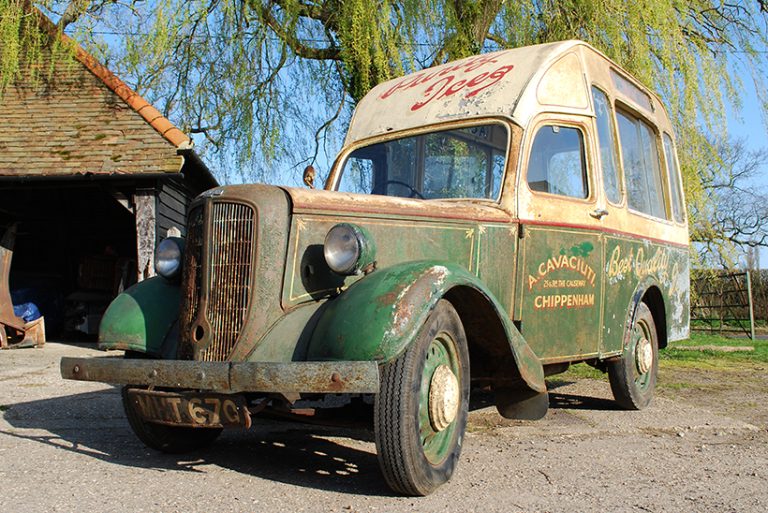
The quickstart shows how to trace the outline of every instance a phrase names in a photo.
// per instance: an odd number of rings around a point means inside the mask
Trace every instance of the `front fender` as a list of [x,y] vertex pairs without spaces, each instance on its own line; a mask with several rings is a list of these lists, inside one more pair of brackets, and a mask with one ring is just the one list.
[[457,264],[421,261],[402,264],[379,270],[353,284],[336,298],[330,301],[311,338],[308,350],[308,360],[374,360],[383,363],[393,360],[406,349],[439,300],[454,287],[471,287],[483,295],[493,307],[504,328],[508,345],[520,374],[529,388],[539,393],[547,392],[542,365],[493,295],[475,276]]
[[138,283],[126,290],[115,298],[106,310],[99,327],[99,349],[135,351],[162,358],[175,358],[178,335],[177,330],[180,296],[179,286],[161,277],[154,277]]

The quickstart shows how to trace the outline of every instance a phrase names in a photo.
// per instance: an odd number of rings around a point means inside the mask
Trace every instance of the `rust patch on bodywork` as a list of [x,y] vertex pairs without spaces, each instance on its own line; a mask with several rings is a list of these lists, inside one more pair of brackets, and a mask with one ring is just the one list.
[[379,380],[378,364],[372,361],[296,362],[212,362],[169,360],[125,360],[114,358],[76,358],[66,357],[61,360],[61,374],[63,378],[87,381],[232,392],[319,393],[378,393]]
[[337,192],[331,191],[284,188],[293,201],[294,213],[333,212],[374,214],[387,214],[399,217],[410,216],[438,219],[470,220],[476,222],[510,222],[511,214],[501,209],[495,201],[477,202],[464,201],[424,200],[385,196]]

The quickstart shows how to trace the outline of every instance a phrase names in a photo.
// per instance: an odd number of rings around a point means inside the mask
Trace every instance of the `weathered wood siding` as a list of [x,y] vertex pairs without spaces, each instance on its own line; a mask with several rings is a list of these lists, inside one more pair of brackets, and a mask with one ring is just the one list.
[[178,228],[182,236],[186,236],[186,212],[190,202],[197,195],[190,186],[188,182],[178,179],[163,180],[158,184],[157,203],[157,215],[156,220],[157,224],[156,235],[158,243],[168,235],[168,230],[174,227]]

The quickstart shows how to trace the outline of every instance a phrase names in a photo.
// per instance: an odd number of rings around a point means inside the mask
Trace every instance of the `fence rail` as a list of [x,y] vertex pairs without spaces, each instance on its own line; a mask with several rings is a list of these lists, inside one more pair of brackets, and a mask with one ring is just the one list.
[[692,287],[691,326],[692,330],[725,333],[744,333],[753,340],[755,339],[755,318],[753,301],[751,271],[735,272],[708,270],[699,270],[692,273],[691,282]]

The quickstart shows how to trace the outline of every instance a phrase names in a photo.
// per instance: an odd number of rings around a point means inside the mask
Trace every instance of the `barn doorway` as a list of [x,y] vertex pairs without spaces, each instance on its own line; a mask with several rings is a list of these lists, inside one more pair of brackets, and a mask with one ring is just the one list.
[[111,300],[121,291],[136,282],[136,229],[135,218],[127,198],[133,198],[134,184],[121,186],[107,181],[80,183],[76,181],[41,181],[31,183],[3,185],[0,189],[0,227],[5,228],[15,223],[17,230],[9,281],[13,304],[33,302],[45,318],[46,330],[49,336],[96,335],[100,318]]

